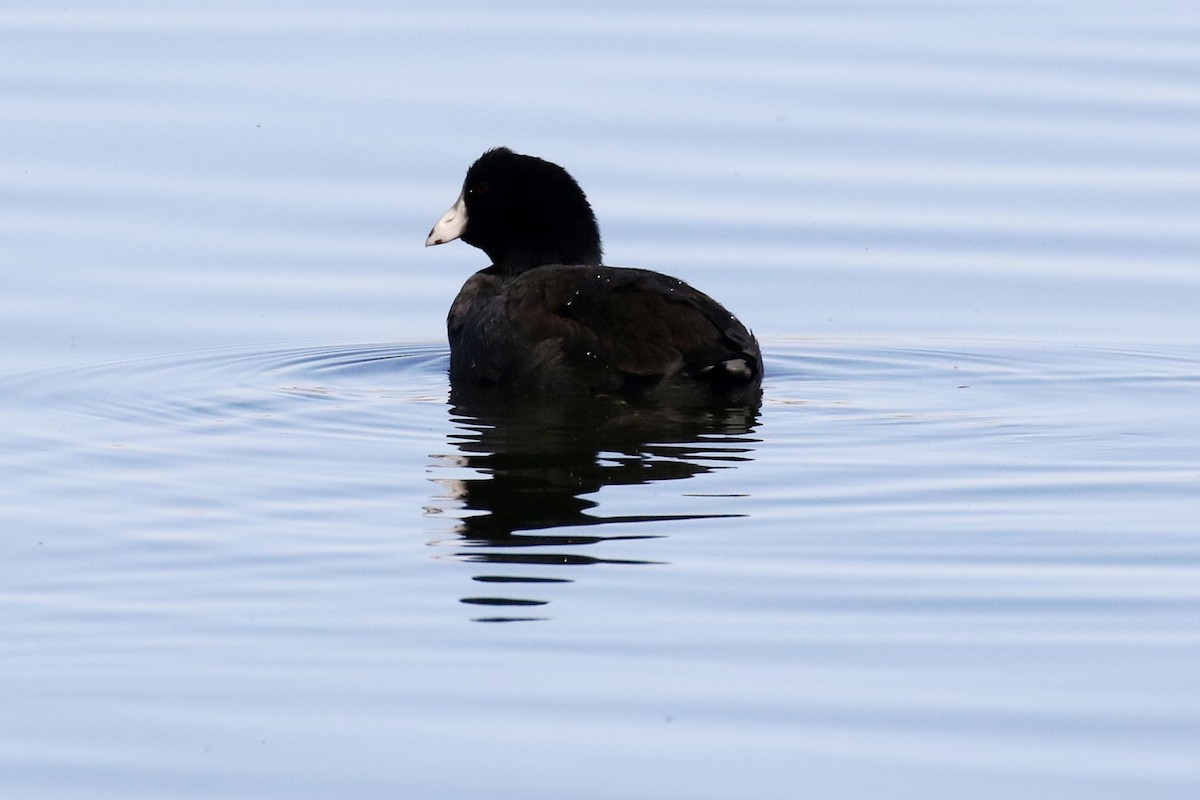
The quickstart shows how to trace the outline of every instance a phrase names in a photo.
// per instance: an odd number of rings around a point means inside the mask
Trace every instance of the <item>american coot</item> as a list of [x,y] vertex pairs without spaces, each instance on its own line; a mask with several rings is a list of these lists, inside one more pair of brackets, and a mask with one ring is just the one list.
[[624,396],[671,404],[758,401],[763,368],[759,346],[752,333],[716,301],[678,279],[648,270],[602,266],[599,228],[585,195],[573,178],[557,164],[497,147],[483,154],[468,170],[459,199],[431,230],[425,245],[441,244],[458,238],[486,252],[493,264],[472,276],[461,289],[448,314],[451,384],[458,392],[491,385],[538,397]]

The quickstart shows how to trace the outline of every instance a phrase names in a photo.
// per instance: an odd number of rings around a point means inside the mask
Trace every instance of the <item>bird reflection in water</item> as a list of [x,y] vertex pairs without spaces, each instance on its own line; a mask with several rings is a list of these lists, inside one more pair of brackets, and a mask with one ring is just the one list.
[[670,409],[638,406],[613,399],[568,401],[522,400],[486,395],[457,393],[451,397],[450,414],[456,431],[448,438],[457,452],[437,457],[444,467],[468,468],[474,477],[433,479],[449,490],[442,498],[456,501],[467,515],[457,521],[455,532],[467,548],[454,554],[458,558],[490,567],[473,579],[494,591],[461,598],[462,603],[487,608],[491,613],[476,620],[496,622],[548,618],[532,612],[550,601],[522,595],[540,585],[573,582],[574,567],[601,564],[637,565],[662,562],[589,556],[584,547],[599,543],[657,538],[662,534],[615,532],[619,524],[735,517],[742,514],[663,514],[601,515],[596,501],[587,498],[606,486],[633,485],[688,478],[751,460],[758,404],[699,409]]

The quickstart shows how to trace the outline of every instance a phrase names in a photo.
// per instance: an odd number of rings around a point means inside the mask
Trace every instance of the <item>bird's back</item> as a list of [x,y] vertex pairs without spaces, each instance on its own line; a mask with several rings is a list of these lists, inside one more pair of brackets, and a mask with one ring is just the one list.
[[546,265],[511,276],[490,269],[479,272],[466,283],[453,304],[447,321],[451,348],[451,382],[458,388],[500,384],[518,392],[543,395],[609,394],[681,402],[751,401],[758,398],[762,372],[761,352],[753,335],[719,303],[682,281],[652,271],[598,266]]

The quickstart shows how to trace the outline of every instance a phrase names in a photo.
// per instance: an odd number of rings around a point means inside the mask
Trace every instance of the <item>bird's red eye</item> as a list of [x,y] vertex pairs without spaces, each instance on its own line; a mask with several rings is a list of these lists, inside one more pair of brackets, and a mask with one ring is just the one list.
[[490,187],[485,183],[479,183],[469,188],[467,192],[469,195],[484,196],[490,192]]

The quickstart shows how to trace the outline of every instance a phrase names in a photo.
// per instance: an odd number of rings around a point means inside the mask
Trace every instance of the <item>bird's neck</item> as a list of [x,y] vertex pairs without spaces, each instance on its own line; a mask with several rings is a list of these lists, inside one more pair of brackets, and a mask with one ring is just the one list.
[[549,264],[590,265],[597,266],[601,264],[602,254],[600,243],[570,246],[534,247],[513,246],[502,252],[489,252],[495,271],[510,275],[517,275],[532,269]]

